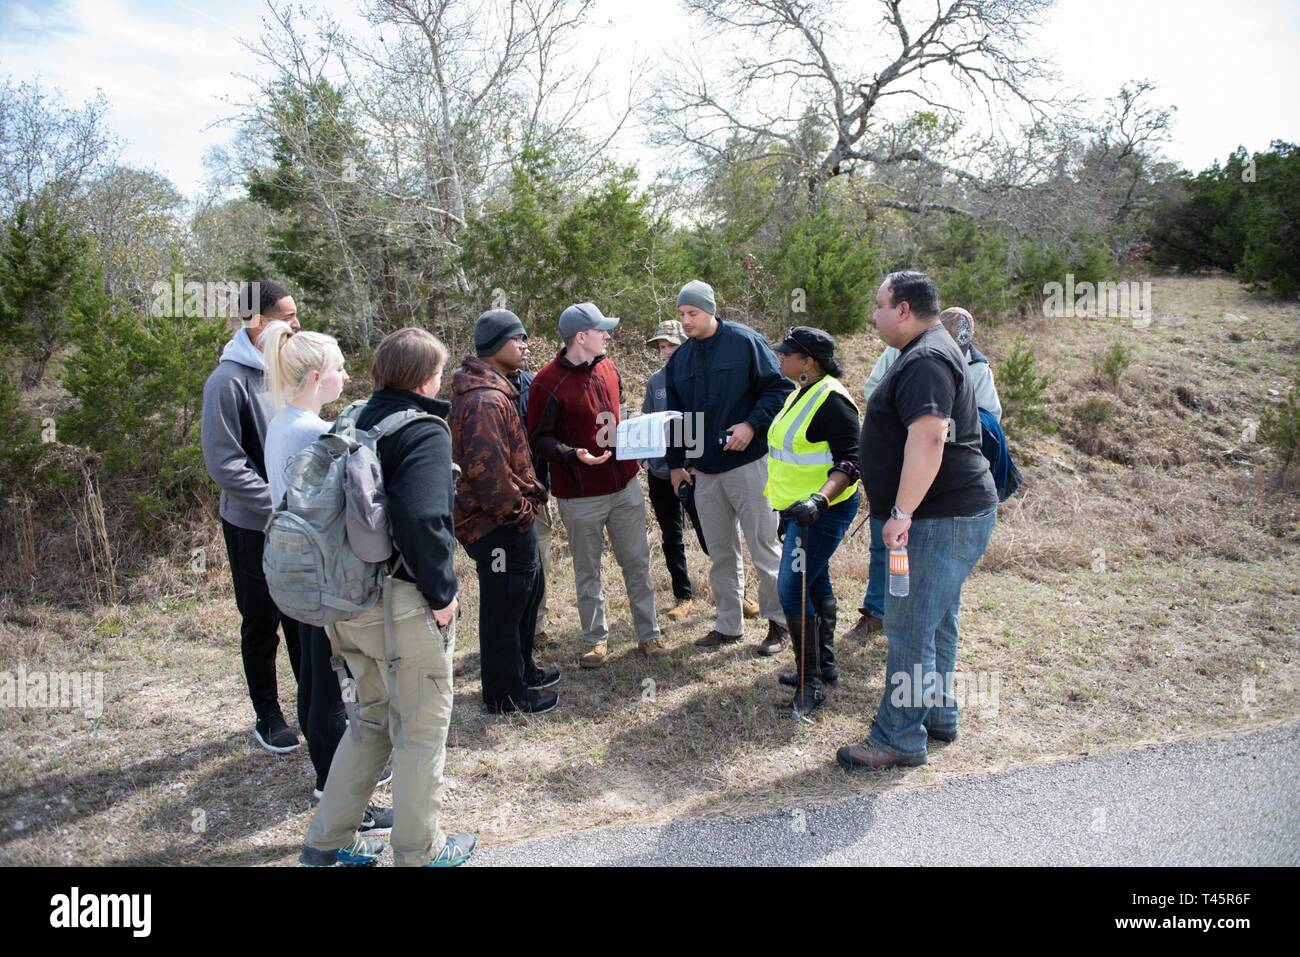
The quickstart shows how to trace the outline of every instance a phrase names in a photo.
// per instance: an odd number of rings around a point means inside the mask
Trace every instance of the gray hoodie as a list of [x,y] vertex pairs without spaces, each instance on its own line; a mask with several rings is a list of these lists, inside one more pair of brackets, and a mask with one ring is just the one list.
[[220,362],[204,385],[201,425],[201,446],[207,471],[220,488],[220,516],[231,524],[244,529],[263,531],[271,512],[271,500],[264,459],[264,444],[268,422],[268,402],[263,383],[265,365],[262,353],[252,342],[245,329],[241,328],[224,348]]

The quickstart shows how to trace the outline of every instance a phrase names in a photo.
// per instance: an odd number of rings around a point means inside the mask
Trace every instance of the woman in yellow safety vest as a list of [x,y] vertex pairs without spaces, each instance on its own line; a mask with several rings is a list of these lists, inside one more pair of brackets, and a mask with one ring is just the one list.
[[796,688],[792,708],[796,717],[807,718],[826,702],[825,687],[839,683],[832,650],[838,610],[829,575],[829,562],[857,512],[859,419],[857,406],[850,392],[838,381],[841,370],[834,356],[835,340],[821,329],[792,326],[785,339],[773,347],[780,357],[780,372],[798,385],[769,427],[766,496],[772,507],[779,512],[783,549],[778,578],[778,593],[789,627],[796,663],[795,671],[779,675],[780,683]]

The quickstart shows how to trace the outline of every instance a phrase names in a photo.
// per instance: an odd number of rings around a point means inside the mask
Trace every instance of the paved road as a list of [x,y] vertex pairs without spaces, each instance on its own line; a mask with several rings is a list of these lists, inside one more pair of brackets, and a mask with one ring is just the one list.
[[738,817],[676,820],[663,825],[614,827],[539,838],[512,845],[485,848],[472,862],[479,865],[876,865],[880,864],[1289,865],[1300,865],[1300,721],[1252,732],[1079,758],[989,775],[971,776],[936,787],[884,791],[807,807]]

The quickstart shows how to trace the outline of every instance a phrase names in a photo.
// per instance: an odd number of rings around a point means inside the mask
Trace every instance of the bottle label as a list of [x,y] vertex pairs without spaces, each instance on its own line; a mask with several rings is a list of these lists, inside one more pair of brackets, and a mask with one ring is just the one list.
[[894,575],[905,575],[909,574],[908,553],[903,550],[894,550],[889,553],[889,574]]

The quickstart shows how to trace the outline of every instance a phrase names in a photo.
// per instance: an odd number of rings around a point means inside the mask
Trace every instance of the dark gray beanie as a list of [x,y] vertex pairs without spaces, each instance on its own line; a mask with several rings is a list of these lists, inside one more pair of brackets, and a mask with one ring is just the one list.
[[509,339],[526,331],[520,319],[511,310],[495,309],[483,313],[476,321],[474,328],[474,342],[477,356],[481,358],[490,357],[500,350]]
[[713,315],[717,315],[717,310],[714,291],[710,285],[702,281],[692,280],[683,286],[677,298],[677,306],[688,305],[702,309]]

